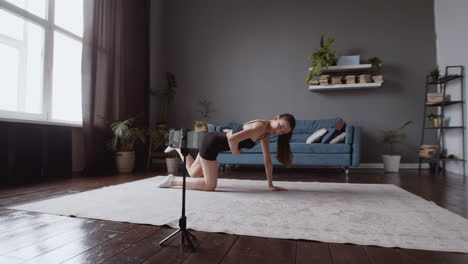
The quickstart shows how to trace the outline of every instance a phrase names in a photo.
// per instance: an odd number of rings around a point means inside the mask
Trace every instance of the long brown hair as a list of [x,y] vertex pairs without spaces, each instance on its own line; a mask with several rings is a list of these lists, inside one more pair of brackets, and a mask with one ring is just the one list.
[[289,123],[291,128],[291,132],[284,134],[278,136],[277,147],[277,160],[282,163],[288,168],[290,168],[292,163],[293,155],[291,152],[290,147],[290,142],[294,128],[295,128],[296,122],[294,116],[288,113],[284,113],[279,116],[279,119],[283,119],[287,121]]

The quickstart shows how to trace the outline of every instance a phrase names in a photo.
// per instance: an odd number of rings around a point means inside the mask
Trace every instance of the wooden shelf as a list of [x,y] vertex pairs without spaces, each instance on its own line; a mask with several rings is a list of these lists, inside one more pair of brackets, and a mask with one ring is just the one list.
[[[372,68],[372,65],[370,64],[359,64],[355,65],[346,65],[334,66],[330,66],[327,68],[322,68],[322,72],[336,72],[347,71],[360,70],[364,70]],[[313,69],[311,68],[309,68],[309,71]]]
[[309,90],[312,91],[323,91],[340,90],[353,89],[374,88],[380,87],[383,83],[357,83],[353,84],[348,84],[328,85],[309,85]]

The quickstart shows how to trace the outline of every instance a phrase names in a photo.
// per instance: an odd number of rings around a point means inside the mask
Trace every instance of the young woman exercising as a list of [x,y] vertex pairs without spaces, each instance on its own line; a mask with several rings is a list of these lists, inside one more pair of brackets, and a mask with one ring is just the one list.
[[[198,154],[195,160],[189,153],[186,158],[186,166],[188,173],[192,178],[186,179],[186,186],[188,189],[209,191],[213,191],[217,188],[218,172],[218,164],[216,159],[217,155],[221,152],[230,150],[234,156],[241,153],[241,148],[245,148],[249,149],[253,147],[261,140],[261,144],[264,157],[264,162],[269,188],[274,191],[286,191],[286,189],[272,185],[272,172],[273,166],[270,154],[269,146],[271,134],[278,135],[277,148],[277,160],[289,167],[292,161],[292,155],[289,144],[295,124],[295,118],[290,114],[286,113],[276,116],[271,120],[253,120],[245,123],[234,131],[224,132],[209,132],[205,134]],[[182,179],[179,179],[170,174],[157,186],[161,188],[175,186],[182,186]],[[181,149],[168,147],[165,152],[176,150],[183,160]],[[203,176],[203,178],[196,178]]]

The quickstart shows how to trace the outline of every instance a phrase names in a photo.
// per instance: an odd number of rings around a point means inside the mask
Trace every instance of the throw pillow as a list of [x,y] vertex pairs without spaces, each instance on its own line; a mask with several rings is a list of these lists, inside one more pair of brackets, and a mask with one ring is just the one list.
[[315,132],[310,136],[308,138],[306,141],[307,144],[311,144],[312,143],[317,142],[327,133],[327,129],[325,128],[321,128],[323,129],[320,129]]
[[334,135],[333,134],[332,139],[336,137],[341,134],[341,133],[345,131],[346,127],[346,124],[343,119],[340,118],[335,124],[334,127],[336,129]]
[[346,136],[346,132],[344,132],[340,134],[336,137],[331,140],[330,143],[331,144],[344,143],[345,141]]
[[322,138],[321,143],[329,143],[335,133],[336,129],[334,128],[329,128],[328,127],[327,132]]

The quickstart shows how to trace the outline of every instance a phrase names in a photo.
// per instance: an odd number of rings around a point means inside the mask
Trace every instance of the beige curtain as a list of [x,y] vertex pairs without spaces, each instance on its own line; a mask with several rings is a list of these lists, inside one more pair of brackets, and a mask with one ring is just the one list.
[[[149,98],[148,94],[149,78],[149,0],[84,0],[84,25],[82,71],[83,88],[82,93],[83,123],[84,146],[86,174],[115,173],[114,154],[106,148],[106,144],[111,138],[110,123],[143,113],[144,117],[138,125],[147,127],[149,114]],[[137,169],[145,166],[137,163]]]

